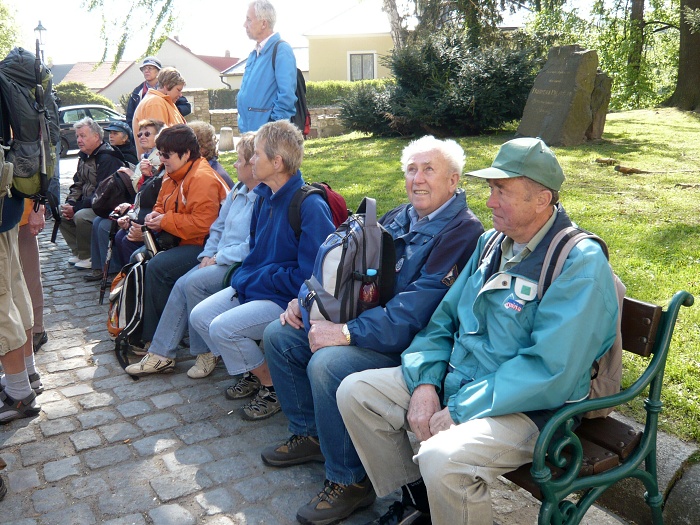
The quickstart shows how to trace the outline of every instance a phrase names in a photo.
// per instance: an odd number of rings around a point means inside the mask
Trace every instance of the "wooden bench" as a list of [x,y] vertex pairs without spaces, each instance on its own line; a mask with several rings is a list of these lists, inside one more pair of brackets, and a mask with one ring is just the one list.
[[[658,427],[658,416],[662,406],[660,398],[666,361],[675,324],[681,306],[690,307],[694,301],[692,294],[682,291],[676,293],[665,311],[659,306],[629,298],[624,299],[622,325],[623,349],[645,358],[651,358],[642,375],[629,387],[617,394],[602,398],[588,400],[561,408],[542,430],[535,447],[533,462],[504,476],[529,491],[533,496],[542,501],[538,521],[539,525],[558,524],[572,525],[580,523],[587,510],[604,491],[621,479],[634,477],[642,481],[646,489],[645,500],[651,509],[653,525],[663,524],[662,509],[663,495],[659,493],[657,476],[656,443]],[[575,417],[592,410],[622,405],[644,393],[650,387],[645,403],[646,416],[642,433],[612,417],[583,420],[581,425],[573,432]],[[577,502],[565,498],[579,492]]]

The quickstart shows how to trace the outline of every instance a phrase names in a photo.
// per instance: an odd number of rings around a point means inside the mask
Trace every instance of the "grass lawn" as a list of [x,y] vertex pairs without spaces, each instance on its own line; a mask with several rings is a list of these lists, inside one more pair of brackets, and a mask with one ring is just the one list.
[[[666,371],[661,424],[663,429],[684,439],[700,440],[700,148],[700,115],[667,109],[622,112],[608,115],[603,141],[569,148],[553,148],[567,177],[561,193],[561,201],[573,220],[581,227],[596,232],[608,243],[612,265],[628,288],[628,294],[636,298],[661,304],[682,288],[697,297],[696,307],[681,310]],[[346,198],[349,208],[355,208],[364,195],[375,197],[382,213],[405,201],[406,197],[399,158],[407,139],[378,139],[354,133],[338,137],[306,141],[302,171],[307,181],[326,181]],[[466,171],[489,166],[500,145],[514,136],[514,128],[488,135],[458,139],[468,155]],[[485,181],[464,176],[462,183],[470,206],[488,229],[492,224],[490,211],[485,206],[488,190]],[[596,163],[595,158],[615,158],[624,166],[636,168],[650,173],[624,175],[610,167]],[[637,377],[645,363],[626,355],[624,385]],[[226,153],[220,160],[233,175],[234,153]],[[626,409],[633,416],[644,409],[641,400]]]

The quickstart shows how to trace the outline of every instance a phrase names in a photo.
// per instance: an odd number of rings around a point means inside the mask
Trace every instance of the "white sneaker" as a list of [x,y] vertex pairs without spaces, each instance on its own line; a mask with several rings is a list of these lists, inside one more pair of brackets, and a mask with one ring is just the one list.
[[158,354],[147,353],[140,362],[128,366],[124,369],[128,374],[136,376],[141,376],[156,373],[166,373],[173,372],[175,367],[175,360],[157,355]]
[[187,372],[187,375],[191,378],[204,378],[212,373],[218,361],[218,357],[211,352],[197,355],[195,363]]
[[68,259],[68,263],[72,265],[73,265],[80,261],[80,258],[77,256],[72,256]]
[[91,260],[90,258],[82,260],[78,260],[75,264],[75,267],[81,269],[91,269]]

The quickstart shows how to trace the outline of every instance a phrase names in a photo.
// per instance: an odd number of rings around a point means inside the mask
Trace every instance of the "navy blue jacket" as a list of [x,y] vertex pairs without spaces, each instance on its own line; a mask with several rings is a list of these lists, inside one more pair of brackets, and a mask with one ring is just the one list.
[[304,183],[301,172],[297,171],[274,195],[268,185],[260,184],[253,190],[258,196],[251,221],[250,252],[232,278],[231,285],[237,292],[241,303],[261,299],[273,301],[285,310],[288,302],[296,296],[303,282],[311,276],[316,256],[320,246],[329,234],[335,230],[328,205],[320,195],[312,195],[304,199],[301,208],[301,235],[298,240],[288,220],[288,210],[292,197]]
[[458,189],[455,199],[434,219],[420,224],[414,231],[410,231],[409,203],[392,210],[382,217],[380,222],[394,238],[396,257],[395,295],[385,306],[372,308],[347,323],[353,345],[395,356],[399,365],[401,352],[407,348],[416,334],[427,325],[436,307],[469,259],[484,229],[480,221],[468,208],[464,191]]

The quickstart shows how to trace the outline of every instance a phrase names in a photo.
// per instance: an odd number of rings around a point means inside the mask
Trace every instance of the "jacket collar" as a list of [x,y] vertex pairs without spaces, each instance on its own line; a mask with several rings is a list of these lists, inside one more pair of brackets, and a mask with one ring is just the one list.
[[105,151],[113,151],[113,148],[108,144],[103,141],[93,152],[88,155],[81,151],[78,154],[80,159],[84,161],[95,157]]
[[[431,220],[419,222],[411,233],[414,237],[421,235],[432,237],[437,234],[461,211],[467,208],[466,198],[466,194],[463,189],[459,188],[455,193],[455,197],[447,207],[436,217]],[[409,234],[410,224],[410,218],[409,211],[414,207],[409,204],[394,219],[391,224],[387,226],[388,231],[397,230],[407,232],[403,235]]]

